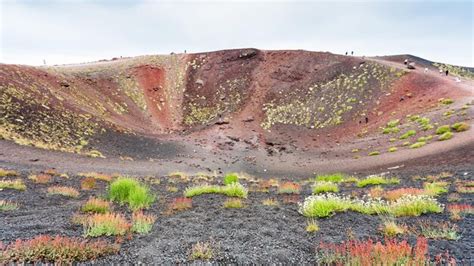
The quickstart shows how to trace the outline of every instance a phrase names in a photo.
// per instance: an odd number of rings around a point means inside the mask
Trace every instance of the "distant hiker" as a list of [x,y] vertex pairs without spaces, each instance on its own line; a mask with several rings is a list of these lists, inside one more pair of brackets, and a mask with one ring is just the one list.
[[408,63],[408,59],[405,59],[404,62],[405,65],[409,64]]
[[44,65],[46,65],[46,60],[44,58],[43,61]]
[[426,74],[428,72],[428,68],[425,68],[424,71]]
[[367,124],[369,120],[368,117],[365,117],[365,123]]
[[185,55],[187,51],[185,49],[184,51]]
[[347,50],[345,53],[346,57],[348,54]]
[[355,52],[351,51],[351,55],[354,55],[354,53]]
[[448,76],[449,71],[447,69],[445,72],[446,76]]
[[403,96],[399,98],[401,99],[399,100],[400,102],[404,100],[404,97]]

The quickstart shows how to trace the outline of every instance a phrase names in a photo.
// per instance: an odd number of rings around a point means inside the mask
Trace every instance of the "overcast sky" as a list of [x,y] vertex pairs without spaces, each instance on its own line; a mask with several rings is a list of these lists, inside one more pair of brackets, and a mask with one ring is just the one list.
[[474,67],[473,20],[473,5],[472,1],[328,1],[213,1],[122,1],[118,0],[88,1],[44,1],[40,0],[20,1],[1,0],[1,37],[0,62],[39,65],[45,60],[49,64],[76,63],[122,56],[130,56],[146,54],[168,54],[172,52],[195,52],[234,48],[251,47],[262,49],[300,49],[338,53],[353,50],[356,55],[382,55],[408,53],[435,61]]

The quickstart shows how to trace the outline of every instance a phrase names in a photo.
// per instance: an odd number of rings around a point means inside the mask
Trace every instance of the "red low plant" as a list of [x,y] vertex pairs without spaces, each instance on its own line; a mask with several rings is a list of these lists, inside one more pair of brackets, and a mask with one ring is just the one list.
[[278,191],[279,194],[299,194],[300,192],[301,187],[300,184],[292,182],[284,182],[279,186]]
[[459,220],[462,219],[462,215],[469,214],[474,214],[474,206],[473,206],[469,204],[449,204],[447,208],[451,215],[451,219],[455,220]]
[[392,201],[394,201],[400,198],[405,195],[421,195],[426,194],[425,190],[424,189],[414,188],[398,188],[400,189],[389,190],[391,191],[386,191],[383,196],[386,199]]
[[380,241],[374,242],[371,238],[366,241],[352,240],[339,244],[331,244],[321,243],[317,250],[319,262],[324,264],[339,265],[397,265],[401,264],[410,265],[425,265],[429,260],[428,255],[428,243],[426,238],[419,237],[415,246],[412,247],[408,242],[404,240],[399,242],[395,239],[386,239],[383,245]]
[[29,240],[18,240],[2,248],[0,244],[0,264],[19,263],[54,263],[60,265],[65,263],[70,264],[74,262],[92,260],[102,256],[117,253],[119,249],[119,245],[111,244],[103,240],[95,241],[89,241],[79,238],[74,238],[59,236],[52,237],[47,235],[41,235]]
[[86,190],[90,190],[95,188],[96,184],[96,179],[92,177],[87,177],[82,180],[81,181],[81,189]]
[[192,207],[192,198],[180,197],[181,198],[177,198],[173,199],[169,206],[169,209],[173,211],[180,211],[193,208]]

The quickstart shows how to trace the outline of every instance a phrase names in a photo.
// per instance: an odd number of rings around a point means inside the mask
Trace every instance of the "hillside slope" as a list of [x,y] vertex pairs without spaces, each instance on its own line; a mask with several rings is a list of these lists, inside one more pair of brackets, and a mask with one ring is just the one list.
[[[462,84],[438,75],[434,64],[428,72],[405,69],[402,63],[405,56],[396,56],[372,59],[304,51],[265,51],[253,49],[239,49],[205,53],[158,56],[145,56],[79,65],[47,67],[36,67],[0,64],[1,113],[0,128],[1,138],[18,143],[47,149],[87,154],[94,157],[123,157],[139,159],[151,159],[167,152],[178,153],[187,147],[191,150],[201,148],[210,152],[261,150],[269,155],[296,152],[317,152],[328,155],[351,157],[350,150],[380,150],[392,145],[379,133],[387,122],[396,119],[402,121],[401,130],[416,126],[416,121],[407,119],[407,115],[426,115],[437,124],[472,120],[472,108],[468,105],[472,99],[472,80],[464,75]],[[456,104],[448,106],[438,103],[441,98],[451,98]],[[441,116],[451,108],[454,115]],[[343,151],[336,146],[345,143]],[[428,64],[426,59],[418,64]],[[371,144],[370,139],[378,141]]]

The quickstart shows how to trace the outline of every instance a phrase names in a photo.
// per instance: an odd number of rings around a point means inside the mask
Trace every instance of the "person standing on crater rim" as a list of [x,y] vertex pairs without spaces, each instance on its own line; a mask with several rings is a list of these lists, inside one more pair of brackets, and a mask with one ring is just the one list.
[[445,72],[446,76],[448,76],[449,71],[447,69]]

